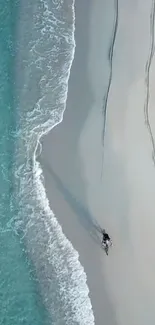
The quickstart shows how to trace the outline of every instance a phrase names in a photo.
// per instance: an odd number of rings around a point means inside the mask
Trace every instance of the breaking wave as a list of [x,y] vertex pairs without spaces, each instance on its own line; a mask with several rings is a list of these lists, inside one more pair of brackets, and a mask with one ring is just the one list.
[[[21,20],[22,34],[24,30],[27,36],[23,39],[19,32],[19,44],[18,59],[16,63],[16,68],[17,96],[18,100],[17,107],[17,115],[18,121],[16,133],[14,135],[16,141],[15,160],[14,164],[15,184],[14,194],[11,200],[16,200],[17,206],[17,210],[16,217],[13,221],[16,227],[16,232],[22,236],[26,249],[35,267],[36,273],[44,303],[51,316],[51,324],[58,325],[64,324],[71,325],[75,324],[88,325],[94,324],[94,317],[91,304],[89,297],[89,290],[86,281],[86,275],[82,266],[79,261],[79,255],[72,245],[62,232],[62,229],[50,208],[44,185],[43,176],[40,164],[36,159],[37,149],[39,145],[41,137],[46,134],[56,125],[61,123],[66,104],[69,77],[75,49],[74,31],[75,27],[75,22],[74,1],[69,1],[57,0],[49,2],[45,0],[40,0],[30,7],[27,2],[21,8],[21,18],[22,14],[26,17],[24,21],[24,27]],[[31,24],[27,20],[31,18]],[[18,69],[22,65],[23,69]]]

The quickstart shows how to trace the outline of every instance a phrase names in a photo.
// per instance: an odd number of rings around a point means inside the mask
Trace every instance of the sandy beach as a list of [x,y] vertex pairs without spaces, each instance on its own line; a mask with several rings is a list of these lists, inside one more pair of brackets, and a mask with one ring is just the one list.
[[[154,303],[155,299],[155,283],[154,279],[155,261],[155,241],[154,237],[155,221],[154,217],[155,211],[154,203],[155,191],[155,167],[152,155],[154,148],[154,141],[153,137],[155,132],[154,115],[154,97],[153,90],[155,71],[155,62],[151,48],[153,41],[150,29],[150,14],[154,9],[150,0],[138,2],[121,0],[118,4],[118,24],[113,53],[112,78],[107,104],[107,114],[104,147],[103,151],[103,101],[108,85],[110,73],[110,68],[108,57],[109,48],[111,43],[116,15],[116,1],[90,0],[76,0],[76,28],[75,33],[76,49],[69,82],[67,105],[62,124],[57,125],[43,140],[43,148],[40,160],[42,164],[48,198],[52,209],[56,215],[64,233],[79,253],[79,259],[86,273],[96,325],[143,325],[155,323]],[[107,257],[101,247],[101,239],[100,228],[105,228],[111,236],[113,241],[113,246]],[[153,13],[151,19],[151,28],[154,29]]]

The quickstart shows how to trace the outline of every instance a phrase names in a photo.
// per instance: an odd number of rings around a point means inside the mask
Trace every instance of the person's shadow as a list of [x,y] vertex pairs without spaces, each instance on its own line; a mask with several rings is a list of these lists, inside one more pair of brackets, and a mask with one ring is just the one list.
[[[89,232],[90,235],[97,244],[101,244],[101,239],[102,229],[101,227],[95,219],[90,213],[88,209],[80,203],[80,202],[70,191],[65,185],[60,178],[53,170],[46,160],[46,163],[44,160],[44,165],[48,172],[52,177],[58,189],[61,193],[66,201],[75,213],[78,219],[87,232]],[[39,159],[41,163],[41,161],[43,159]]]

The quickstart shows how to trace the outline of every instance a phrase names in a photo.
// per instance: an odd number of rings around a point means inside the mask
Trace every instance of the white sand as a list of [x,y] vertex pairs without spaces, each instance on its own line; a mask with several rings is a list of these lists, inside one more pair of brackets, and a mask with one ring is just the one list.
[[[80,254],[80,260],[83,265],[88,276],[88,283],[97,325],[138,325],[155,324],[155,313],[154,309],[155,295],[155,283],[154,279],[155,263],[155,168],[152,158],[152,145],[147,127],[145,123],[144,106],[146,97],[145,72],[145,66],[150,52],[150,13],[152,4],[150,0],[132,1],[119,1],[119,13],[118,28],[114,50],[113,69],[113,76],[109,96],[107,110],[108,109],[105,143],[105,150],[103,170],[103,176],[101,180],[102,150],[101,139],[103,123],[102,109],[102,101],[108,78],[108,68],[107,53],[114,15],[112,2],[97,0],[90,6],[91,2],[79,0],[77,7],[77,48],[70,79],[67,107],[62,124],[56,127],[44,140],[42,159],[46,185],[51,207],[57,215],[65,233]],[[94,217],[100,226],[106,228],[112,237],[114,245],[107,258],[100,246],[100,235],[96,230],[93,224]],[[155,132],[154,88],[155,80],[155,61],[153,59],[150,74],[150,90],[149,113],[153,135]],[[87,34],[89,30],[89,39]]]

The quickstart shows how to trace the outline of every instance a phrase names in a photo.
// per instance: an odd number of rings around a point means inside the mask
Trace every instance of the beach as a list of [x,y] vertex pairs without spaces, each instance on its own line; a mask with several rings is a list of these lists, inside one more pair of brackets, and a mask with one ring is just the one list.
[[[83,266],[87,276],[87,283],[90,291],[89,296],[91,300],[96,325],[138,325],[153,324],[155,320],[154,306],[155,296],[155,288],[154,275],[155,264],[154,253],[155,249],[154,230],[155,225],[154,216],[155,171],[154,164],[154,141],[153,137],[155,132],[153,104],[154,103],[153,90],[155,66],[153,55],[154,8],[151,1],[134,2],[124,1],[90,1],[76,0],[75,5],[75,33],[76,49],[69,80],[67,102],[62,123],[53,128],[51,132],[42,139],[42,151],[40,161],[42,166],[46,190],[50,205],[64,233],[78,252],[80,262]],[[101,246],[101,231],[102,227],[107,230],[113,241],[113,245],[107,257]],[[103,142],[104,111],[106,109],[106,122]],[[113,43],[113,55],[108,54]],[[107,93],[107,102],[106,108],[104,98]],[[116,35],[113,31],[117,26]]]

